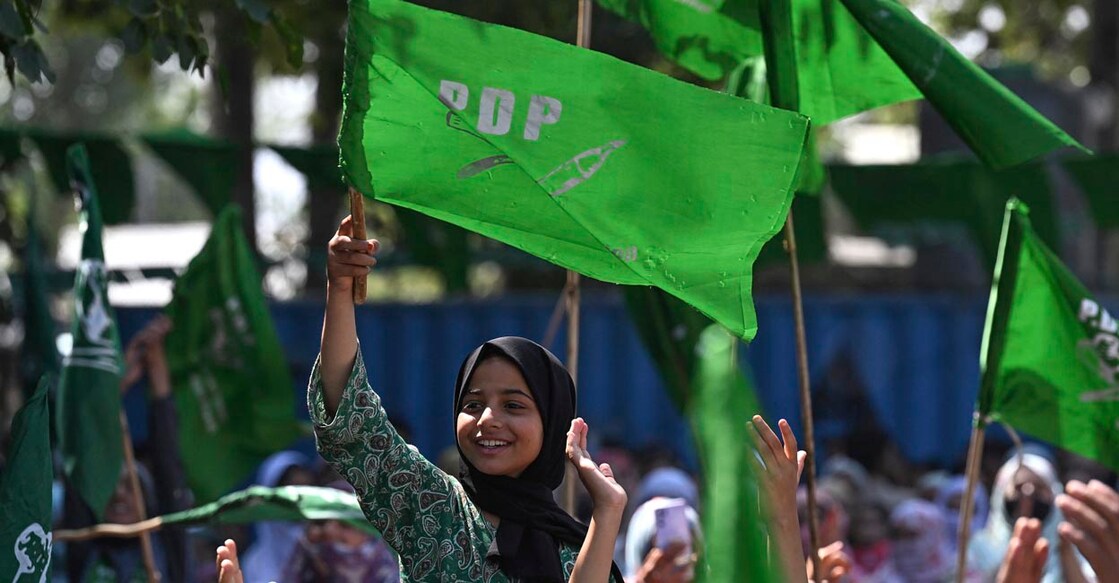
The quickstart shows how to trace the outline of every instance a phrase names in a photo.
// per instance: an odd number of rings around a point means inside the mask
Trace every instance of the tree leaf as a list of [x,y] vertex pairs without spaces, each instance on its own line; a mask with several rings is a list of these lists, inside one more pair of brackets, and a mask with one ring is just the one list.
[[31,32],[25,25],[24,21],[16,9],[14,2],[6,0],[0,3],[0,33],[8,37],[13,40],[18,40]]
[[138,52],[143,48],[147,41],[147,28],[144,22],[138,18],[133,18],[121,33],[120,38],[127,52],[134,54]]
[[254,21],[258,23],[264,23],[268,21],[272,13],[272,9],[266,0],[236,0],[237,6],[248,15]]
[[157,0],[129,0],[128,4],[128,8],[131,14],[138,17],[148,17],[154,15],[158,12],[159,8]]
[[44,82],[54,83],[56,74],[51,69],[48,61],[37,42],[30,38],[12,47],[11,55],[15,60],[18,70],[28,79],[33,82]]
[[197,51],[197,42],[192,35],[186,34],[182,34],[178,39],[176,52],[178,53],[180,68],[184,71],[189,71],[192,63],[196,57]]
[[170,57],[174,50],[171,40],[166,34],[160,34],[151,41],[151,51],[153,60],[160,64],[165,63]]

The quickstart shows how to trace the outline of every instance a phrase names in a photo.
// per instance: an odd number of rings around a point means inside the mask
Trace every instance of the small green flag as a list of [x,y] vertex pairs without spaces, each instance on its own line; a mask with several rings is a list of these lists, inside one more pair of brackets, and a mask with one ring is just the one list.
[[686,304],[657,289],[633,286],[625,290],[628,311],[674,402],[688,418],[702,465],[704,490],[703,523],[707,569],[699,571],[700,579],[723,581],[777,581],[767,560],[764,521],[759,510],[758,492],[749,458],[752,454],[749,420],[759,409],[753,388],[736,364],[734,347],[738,340]]
[[987,317],[981,356],[981,379],[978,407],[981,416],[1004,422],[1045,441],[1119,470],[1119,324],[1091,295],[1034,233],[1024,204],[1012,199],[1006,206],[1004,228]]
[[853,16],[884,50],[984,163],[996,169],[1002,169],[1026,162],[1060,148],[1070,147],[1088,151],[1079,143],[979,67],[962,55],[946,40],[924,24],[897,0],[841,0]]
[[123,459],[120,396],[122,365],[120,342],[115,315],[107,297],[107,279],[102,246],[102,225],[97,191],[92,180],[84,145],[70,147],[67,156],[72,183],[80,200],[80,230],[83,236],[81,259],[75,276],[73,321],[71,326],[72,348],[64,358],[57,399],[56,426],[65,474],[70,484],[100,520],[119,479]]
[[174,326],[165,341],[179,419],[184,469],[197,500],[210,502],[245,479],[266,456],[285,447],[302,434],[296,421],[292,379],[261,288],[261,278],[244,234],[240,230],[240,212],[230,204],[217,217],[209,240],[176,282],[173,297],[166,311]]
[[599,280],[623,284],[655,285],[691,304],[746,339],[756,334],[756,320],[751,300],[752,264],[762,244],[780,229],[788,209],[807,130],[805,117],[685,84],[610,57],[512,29],[482,23],[393,0],[354,0],[350,5],[345,83],[345,112],[339,141],[346,180],[362,193],[451,222]]
[[254,486],[224,496],[213,502],[193,509],[162,516],[162,524],[244,524],[262,521],[340,520],[369,533],[379,534],[365,517],[354,494],[331,488],[304,486],[289,486],[273,488],[261,486]]
[[0,581],[17,583],[50,581],[50,574],[53,464],[51,458],[48,400],[48,377],[44,376],[34,394],[16,415],[12,423],[10,441],[3,473],[0,477]]
[[838,0],[779,0],[789,5],[787,33],[792,33],[788,43],[771,43],[774,39],[763,39],[763,32],[772,35],[774,31],[761,25],[758,12],[768,0],[597,0],[600,5],[626,18],[640,23],[648,30],[661,53],[675,62],[707,80],[718,80],[733,76],[735,69],[752,57],[763,55],[763,48],[780,44],[796,64],[794,75],[799,89],[799,111],[811,118],[814,125],[821,126],[854,114],[886,105],[922,98],[920,93]]

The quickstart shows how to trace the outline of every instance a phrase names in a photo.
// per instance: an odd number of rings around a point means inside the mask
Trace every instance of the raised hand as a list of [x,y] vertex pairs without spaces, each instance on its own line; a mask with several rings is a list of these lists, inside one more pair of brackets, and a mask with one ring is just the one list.
[[809,581],[821,583],[840,583],[851,570],[851,559],[846,551],[845,544],[841,541],[837,541],[827,546],[819,549],[821,571],[825,574],[823,579],[817,579],[813,572],[814,566],[811,560],[806,560],[806,569]]
[[374,256],[381,245],[374,239],[365,240],[352,238],[352,229],[353,221],[351,216],[347,216],[340,225],[335,235],[328,244],[327,273],[329,283],[335,291],[348,291],[352,288],[353,278],[366,276],[377,262]]
[[779,438],[761,416],[755,415],[752,420],[754,444],[757,451],[757,457],[749,454],[768,514],[771,537],[775,540],[778,552],[780,568],[786,581],[806,581],[796,499],[796,491],[807,453],[797,449],[797,441],[787,421],[783,419],[778,423],[783,438]]
[[1036,583],[1040,582],[1049,551],[1049,544],[1047,540],[1041,537],[1041,522],[1036,519],[1028,519],[1023,517],[1016,521],[1013,533],[1008,549],[996,578],[996,583]]
[[608,510],[623,511],[627,501],[627,494],[614,478],[610,464],[595,464],[587,451],[587,442],[588,426],[582,418],[577,418],[572,421],[571,428],[567,434],[566,455],[577,470],[581,481],[591,497],[595,511]]
[[1086,484],[1073,480],[1066,485],[1065,493],[1057,497],[1056,502],[1065,519],[1058,527],[1058,533],[1064,543],[1075,546],[1095,571],[1099,583],[1119,583],[1119,493],[1096,479]]
[[231,539],[227,539],[223,545],[218,547],[216,553],[216,560],[219,574],[218,583],[244,583],[243,574],[240,569],[236,543]]

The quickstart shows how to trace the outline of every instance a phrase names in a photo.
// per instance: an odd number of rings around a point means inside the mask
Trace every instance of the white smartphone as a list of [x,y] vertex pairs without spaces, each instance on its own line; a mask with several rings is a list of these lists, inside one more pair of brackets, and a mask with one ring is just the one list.
[[684,543],[685,547],[683,556],[689,556],[692,551],[692,538],[686,513],[687,505],[683,499],[676,499],[668,502],[665,506],[655,509],[655,515],[656,533],[655,538],[657,548],[665,549],[674,544]]

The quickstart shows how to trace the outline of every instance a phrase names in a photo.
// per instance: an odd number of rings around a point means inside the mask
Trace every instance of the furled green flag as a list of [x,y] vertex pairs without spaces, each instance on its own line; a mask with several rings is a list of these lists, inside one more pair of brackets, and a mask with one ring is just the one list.
[[698,572],[701,579],[724,581],[777,581],[766,558],[766,542],[759,507],[757,488],[749,458],[752,454],[749,420],[759,409],[752,386],[737,366],[733,350],[737,339],[686,304],[655,288],[633,286],[625,289],[627,308],[654,363],[657,367],[673,401],[688,418],[702,465],[704,490],[702,522],[706,547],[704,554],[708,569]]
[[1088,150],[979,67],[962,55],[945,39],[925,25],[902,4],[896,0],[840,0],[854,17],[919,89],[932,106],[939,112],[984,163],[998,170],[1023,163],[1060,148],[1069,147]]
[[193,509],[162,516],[161,521],[162,525],[177,524],[245,524],[262,521],[340,520],[369,533],[379,534],[365,517],[354,494],[331,488],[304,486],[289,486],[273,488],[261,486],[253,486],[244,490],[228,494],[213,502]]
[[97,190],[91,178],[89,162],[84,146],[78,145],[70,148],[67,157],[72,183],[81,201],[80,228],[83,237],[81,257],[75,276],[71,351],[64,357],[56,405],[56,426],[64,472],[70,484],[100,520],[119,479],[123,459],[120,398],[122,363],[119,336],[115,316],[107,296],[107,279],[102,246],[102,227]]
[[48,401],[47,397],[49,382],[45,376],[34,394],[14,417],[4,469],[0,477],[0,580],[16,582],[41,582],[50,580],[52,497],[53,466],[51,457]]
[[240,211],[230,204],[218,215],[209,240],[176,282],[173,297],[166,311],[174,326],[165,341],[174,393],[179,416],[183,463],[189,483],[199,501],[212,501],[245,479],[266,456],[285,447],[302,434],[295,417],[293,381],[266,303],[252,253],[240,226]]
[[1032,230],[1025,205],[1013,199],[1006,206],[1004,228],[987,317],[981,356],[981,378],[978,408],[981,417],[1001,421],[1048,442],[1119,470],[1119,324],[1091,295]]
[[[921,94],[858,23],[838,0],[780,0],[788,3],[791,38],[788,47],[797,65],[795,73],[800,90],[800,112],[810,117],[816,126],[824,125],[851,115],[886,105],[921,98]],[[600,5],[626,18],[642,24],[649,32],[661,53],[681,66],[710,81],[732,77],[736,68],[749,59],[763,54],[763,35],[774,32],[760,24],[758,12],[765,0],[597,0]]]
[[593,52],[512,29],[482,23],[393,0],[354,0],[350,5],[345,83],[345,112],[339,141],[346,180],[362,193],[454,223],[596,279],[623,284],[655,285],[689,302],[739,335],[750,339],[757,330],[751,298],[752,264],[762,244],[780,228],[788,209],[808,126],[804,117],[678,82],[659,74]]

